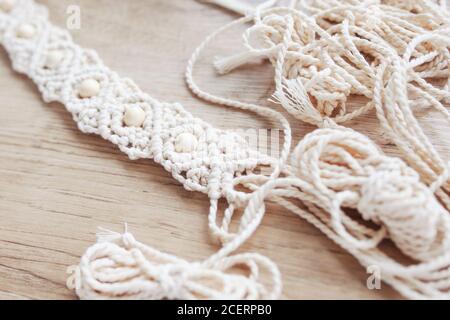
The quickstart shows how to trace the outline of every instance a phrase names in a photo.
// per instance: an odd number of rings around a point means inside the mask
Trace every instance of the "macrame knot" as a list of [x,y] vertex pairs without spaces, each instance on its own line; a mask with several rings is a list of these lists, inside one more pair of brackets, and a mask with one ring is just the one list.
[[[312,186],[304,187],[304,191],[315,199],[314,203],[328,211],[331,216],[331,223],[336,232],[349,243],[360,249],[370,249],[378,245],[388,235],[403,253],[418,261],[428,261],[443,255],[450,250],[450,220],[445,210],[428,187],[420,181],[419,175],[401,160],[384,155],[370,139],[350,129],[336,127],[316,130],[301,142],[294,153],[293,163],[298,170],[298,177]],[[363,219],[372,222],[381,227],[378,231],[364,226],[348,213],[348,210],[357,210]]]
[[[272,290],[259,282],[259,276],[260,269],[269,266],[268,271],[272,268],[262,256],[249,254],[216,259],[214,262],[196,263],[191,263],[161,252],[137,242],[133,236],[127,232],[123,234],[102,230],[98,237],[98,243],[88,249],[82,258],[79,266],[72,267],[67,271],[72,274],[67,281],[68,288],[75,290],[80,299],[152,299],[157,300],[168,299],[275,299],[281,290]],[[249,271],[249,276],[233,273],[231,269],[238,266],[245,266]],[[277,268],[275,277],[279,276]]]

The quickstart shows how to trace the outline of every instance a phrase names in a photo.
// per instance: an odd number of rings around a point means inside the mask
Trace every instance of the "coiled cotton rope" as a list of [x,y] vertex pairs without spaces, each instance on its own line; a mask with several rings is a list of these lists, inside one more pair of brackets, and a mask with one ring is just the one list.
[[[255,25],[244,34],[244,44],[249,51],[216,62],[219,73],[225,73],[256,57],[267,57],[275,65],[277,90],[274,96],[288,112],[298,119],[320,126],[324,118],[330,118],[337,123],[343,123],[362,115],[375,107],[382,126],[401,150],[407,162],[418,171],[426,182],[437,187],[440,199],[450,208],[448,176],[448,164],[444,162],[423,132],[411,110],[416,107],[424,108],[431,106],[443,114],[444,118],[450,123],[450,114],[443,104],[450,102],[450,78],[449,74],[450,14],[430,1],[388,1],[389,5],[382,4],[378,1],[343,1],[329,3],[326,8],[323,1],[299,1],[301,5],[316,13],[312,18],[297,10],[281,9],[270,10],[255,19]],[[368,99],[367,104],[355,110],[347,110],[348,97],[356,95]],[[441,87],[432,85],[430,80],[445,80]],[[262,47],[254,47],[251,43],[259,43]],[[436,182],[443,175],[444,181]],[[403,9],[418,11],[411,12]]]
[[[449,204],[449,165],[443,161],[420,127],[412,112],[413,108],[433,107],[443,114],[445,120],[450,120],[448,111],[443,104],[449,101],[449,46],[450,32],[448,11],[430,1],[348,1],[299,1],[298,5],[314,13],[312,17],[292,8],[277,8],[264,11],[257,10],[254,16],[247,16],[234,24],[254,21],[254,25],[244,33],[245,52],[217,61],[215,65],[220,74],[227,73],[243,64],[265,57],[274,64],[276,89],[274,99],[296,118],[316,125],[322,128],[304,138],[293,153],[290,167],[284,172],[285,176],[272,182],[266,197],[279,203],[313,224],[354,256],[365,266],[376,265],[381,269],[384,280],[408,298],[450,298]],[[399,159],[387,157],[366,137],[337,125],[363,115],[372,109],[376,110],[381,125],[397,145],[412,168]],[[195,52],[187,72],[188,85],[203,99],[236,108],[238,102],[216,97],[199,89],[193,79],[192,67],[201,52]],[[390,238],[402,252],[413,259],[410,263],[402,263],[383,252],[378,245],[386,238]],[[347,99],[357,94],[368,99],[367,104],[355,110],[347,110]],[[207,38],[200,48],[204,49],[224,30],[234,26],[230,24]],[[251,177],[241,177],[242,184],[254,190],[259,189]],[[442,86],[431,85],[429,79],[446,80]],[[349,208],[360,213],[360,218],[355,219],[347,213]],[[379,226],[374,228],[361,223],[361,218]],[[300,200],[303,206],[291,202],[292,198]],[[250,203],[256,211],[257,203]]]
[[[162,253],[136,241],[130,233],[120,234],[104,230],[98,233],[98,243],[89,249],[82,258],[79,266],[68,269],[72,275],[67,282],[68,287],[74,289],[79,297],[86,299],[104,299],[108,298],[117,299],[182,299],[186,300],[199,299],[252,299],[272,299],[278,296],[279,292],[263,285],[259,278],[265,271],[277,268],[267,259],[257,254],[243,254],[224,258],[211,263],[189,263],[174,256]],[[227,272],[237,266],[244,267],[249,272],[248,276]],[[280,276],[275,273],[275,278]]]
[[[203,263],[189,264],[174,257],[163,259],[166,255],[135,242],[130,234],[116,235],[90,248],[84,256],[71,281],[79,296],[85,298],[253,298],[278,297],[281,286],[276,267],[262,257],[247,259],[245,264],[253,271],[249,281],[222,273],[225,269],[217,265],[230,265],[229,259],[244,262],[241,256],[225,258],[250,236],[259,224],[265,212],[264,201],[269,199],[284,206],[317,227],[366,266],[375,265],[381,268],[383,279],[408,298],[450,298],[450,228],[445,189],[448,178],[445,164],[422,160],[431,155],[424,152],[414,152],[410,157],[421,161],[416,167],[425,169],[416,171],[407,166],[402,160],[385,156],[368,138],[352,130],[336,125],[363,114],[375,106],[379,115],[387,113],[386,119],[392,120],[394,115],[401,118],[400,132],[414,128],[415,135],[414,146],[432,146],[413,120],[409,108],[392,111],[380,102],[398,96],[386,94],[389,90],[401,90],[406,87],[394,77],[385,77],[385,73],[411,69],[407,62],[421,41],[415,36],[410,39],[414,44],[401,55],[393,48],[385,45],[371,46],[363,40],[363,47],[368,46],[379,62],[368,67],[354,49],[355,38],[344,45],[350,47],[348,61],[338,54],[342,51],[342,43],[319,26],[314,20],[296,11],[284,9],[274,9],[266,12],[256,21],[281,23],[266,30],[280,42],[260,51],[252,49],[243,55],[219,63],[218,67],[228,71],[254,57],[269,56],[277,67],[277,99],[292,113],[302,119],[322,127],[303,139],[293,152],[288,167],[280,166],[281,176],[243,175],[232,180],[234,186],[242,185],[255,192],[250,194],[229,190],[228,200],[230,204],[221,227],[216,225],[216,210],[212,210],[209,219],[212,233],[224,243],[224,248]],[[297,56],[290,46],[298,33],[298,27],[305,32],[299,39],[309,39],[312,43],[304,46],[316,53],[329,45],[339,59],[334,64],[336,71],[297,67],[298,73],[286,78],[286,57],[294,57],[303,63],[323,62],[317,57],[301,53]],[[214,96],[203,91],[195,84],[192,76],[195,63],[201,52],[225,27],[207,39],[194,54],[189,64],[187,75],[188,84],[197,95],[212,102],[254,111],[265,116],[271,112],[260,107]],[[447,53],[438,44],[434,53],[416,56],[413,64],[435,66],[413,74],[443,75],[447,67]],[[345,114],[345,97],[357,91],[373,99],[372,103],[351,114]],[[401,263],[380,250],[379,243],[389,237],[401,251],[413,259],[411,263]],[[263,288],[257,278],[258,262],[273,274],[272,289]],[[237,232],[233,233],[228,229],[234,213],[239,209],[245,210]],[[438,96],[445,97],[447,88],[434,90],[426,86],[429,97],[414,102],[433,101]],[[231,286],[208,287],[203,284],[209,275],[220,283],[230,280]],[[321,107],[314,107],[307,86],[318,86],[315,103]],[[305,69],[312,72],[307,85],[298,76]],[[343,40],[347,41],[349,23],[343,22]],[[348,6],[345,11],[357,14],[360,7]],[[360,212],[360,218],[348,214],[348,208]],[[288,124],[285,131],[289,147],[290,133]],[[295,25],[299,17],[309,25]],[[376,227],[365,225],[361,220],[371,221]],[[394,120],[383,124],[388,128],[397,122]],[[231,25],[254,19],[246,17]],[[409,16],[405,12],[393,10],[395,14]],[[438,32],[430,37],[446,37]],[[283,13],[291,13],[277,17],[269,15]],[[337,70],[343,77],[334,79]],[[385,78],[397,80],[385,84]],[[317,40],[317,35],[323,36],[324,41]],[[434,164],[426,171],[426,164]],[[339,92],[333,92],[335,84]],[[283,117],[277,116],[283,124]],[[198,281],[192,281],[192,274]]]

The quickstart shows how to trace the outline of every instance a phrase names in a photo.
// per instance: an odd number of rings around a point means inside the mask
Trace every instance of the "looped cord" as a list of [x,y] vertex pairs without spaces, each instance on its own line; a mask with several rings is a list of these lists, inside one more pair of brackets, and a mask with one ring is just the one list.
[[[317,205],[330,210],[332,226],[341,237],[359,248],[370,248],[371,246],[359,245],[349,237],[349,233],[344,228],[347,213],[343,211],[343,207],[357,209],[365,220],[373,222],[385,228],[391,238],[403,252],[418,260],[424,261],[433,259],[446,252],[449,248],[450,231],[449,218],[444,208],[439,203],[428,188],[421,182],[418,174],[399,159],[384,156],[369,139],[353,131],[339,128],[321,129],[304,138],[295,151],[293,163],[297,163],[297,177],[312,184],[315,191],[310,193],[317,197]],[[372,249],[387,235],[381,230],[374,238]]]
[[[286,8],[277,8],[255,13],[253,26],[244,33],[244,45],[248,51],[214,62],[219,74],[224,74],[253,59],[268,58],[274,66],[276,90],[272,101],[280,104],[296,118],[322,128],[304,138],[292,154],[292,158],[280,178],[271,180],[263,177],[243,177],[235,180],[250,189],[257,191],[262,184],[265,190],[257,193],[248,202],[241,224],[255,212],[264,212],[264,200],[269,199],[279,203],[313,224],[356,257],[363,265],[378,265],[385,276],[384,280],[410,298],[449,297],[448,290],[439,284],[449,282],[450,259],[447,253],[450,247],[450,229],[448,211],[448,165],[443,163],[421,130],[407,105],[431,104],[448,119],[448,112],[438,100],[448,100],[448,83],[440,90],[422,79],[433,77],[448,77],[448,33],[444,27],[447,14],[426,1],[417,1],[418,5],[413,8],[419,14],[406,12],[402,2],[390,1],[388,6],[380,5],[379,1],[348,1],[328,3],[317,1],[307,3],[310,9],[319,8],[312,19],[299,11]],[[383,155],[375,145],[364,136],[338,125],[366,113],[375,107],[382,126],[392,137],[416,171],[408,167],[403,161]],[[402,252],[420,263],[410,267],[390,258],[379,247],[379,243],[389,237]],[[347,98],[355,93],[369,99],[365,106],[352,111],[346,106]],[[375,224],[377,228],[369,227],[348,214],[348,210],[359,212],[363,219]],[[200,46],[201,51],[221,32],[233,25],[229,25],[215,33]],[[301,200],[306,210],[293,203],[292,199]],[[234,106],[235,101],[220,100],[221,104]],[[261,48],[252,47],[250,39],[262,44]],[[405,93],[410,91],[418,93],[410,99]],[[188,83],[192,82],[192,72],[188,72]],[[206,93],[198,95],[211,101]],[[304,7],[307,1],[300,1],[299,5]],[[397,101],[403,106],[396,110]],[[248,18],[234,23],[248,22]],[[202,91],[196,87],[194,93]]]
[[[434,107],[450,124],[450,114],[442,103],[450,101],[449,88],[450,84],[449,69],[450,57],[448,50],[450,43],[449,13],[430,1],[420,0],[411,2],[387,1],[386,5],[376,1],[345,0],[328,3],[321,1],[300,1],[298,6],[307,8],[315,13],[312,18],[297,10],[286,8],[276,8],[260,12],[253,25],[244,34],[244,45],[248,51],[239,55],[265,56],[274,64],[276,90],[272,100],[280,104],[297,119],[321,127],[325,116],[340,125],[364,114],[375,108],[382,127],[396,144],[409,164],[419,172],[423,180],[433,188],[440,199],[450,210],[448,167],[423,132],[412,112],[413,107]],[[219,73],[225,73],[237,67],[238,56],[233,56],[215,63]],[[350,109],[347,105],[348,97],[356,95],[368,101],[362,107]],[[430,83],[430,79],[447,81],[440,87]],[[256,47],[251,43],[258,43],[261,47]]]
[[[275,110],[257,105],[234,100],[217,96],[202,90],[197,84],[194,79],[194,70],[198,60],[203,52],[217,36],[237,25],[252,21],[252,16],[246,16],[220,28],[207,37],[196,49],[188,62],[185,78],[188,86],[193,93],[203,100],[216,104],[253,112],[263,117],[278,121],[283,129],[284,142],[281,150],[279,159],[277,159],[270,177],[266,180],[266,184],[278,178],[287,162],[290,152],[292,140],[291,128],[289,123],[283,115]],[[228,199],[234,195],[240,194],[246,205],[245,209],[247,213],[241,221],[239,228],[239,234],[233,234],[228,229],[235,210],[238,207],[236,203],[230,202],[229,207],[225,212],[222,227],[218,226],[216,221],[217,217],[217,200],[211,201],[209,220],[209,224],[212,235],[222,243],[227,245],[220,253],[228,252],[228,254],[239,247],[256,229],[262,220],[265,210],[262,208],[255,210],[247,204],[253,200],[257,202],[265,199],[267,191],[270,187],[261,186],[261,188],[251,194],[244,195],[233,190],[228,190]],[[253,175],[249,179],[260,179]]]
[[[212,264],[196,263],[189,263],[176,257],[161,252],[137,242],[130,233],[119,234],[103,229],[98,235],[98,243],[89,248],[82,258],[79,266],[68,268],[72,275],[68,281],[68,286],[76,291],[77,295],[82,299],[215,299],[234,299],[238,300],[247,299],[273,299],[278,297],[280,293],[280,275],[275,265],[268,259],[257,254],[242,254],[219,259]],[[250,273],[246,276],[232,271],[237,265]],[[268,284],[261,279],[263,275],[265,280],[268,275],[271,282]]]
[[[250,148],[244,139],[235,134],[216,129],[203,121],[192,116],[180,105],[159,102],[140,90],[131,80],[123,78],[106,67],[94,51],[84,49],[76,45],[67,31],[54,26],[49,22],[47,9],[31,0],[17,0],[8,11],[0,11],[0,36],[2,44],[10,55],[15,70],[29,76],[38,86],[45,100],[63,103],[71,113],[81,131],[99,135],[115,144],[132,159],[152,159],[161,165],[188,190],[202,192],[210,198],[210,224],[214,233],[223,244],[221,250],[203,262],[191,263],[165,254],[140,244],[127,231],[122,235],[108,232],[100,236],[100,242],[88,249],[81,259],[79,268],[70,268],[71,274],[66,285],[76,289],[79,298],[140,298],[157,299],[161,298],[240,299],[275,299],[281,294],[281,276],[276,266],[267,258],[254,254],[243,254],[231,256],[254,232],[261,222],[265,210],[249,211],[238,233],[231,235],[227,229],[235,207],[241,207],[253,197],[261,198],[259,193],[245,195],[233,189],[235,176],[252,175],[262,166],[274,169],[270,179],[276,179],[281,173],[287,161],[290,149],[290,126],[285,118],[272,110],[249,104],[237,104],[236,107],[251,110],[279,121],[285,130],[286,138],[280,161],[260,154]],[[215,229],[213,219],[217,215],[218,201],[223,196],[231,201],[223,229]],[[247,277],[234,274],[231,269],[243,265],[250,273]],[[137,115],[138,123],[127,121],[130,109]],[[271,282],[268,288],[260,277],[267,275]],[[258,192],[265,193],[265,187]]]

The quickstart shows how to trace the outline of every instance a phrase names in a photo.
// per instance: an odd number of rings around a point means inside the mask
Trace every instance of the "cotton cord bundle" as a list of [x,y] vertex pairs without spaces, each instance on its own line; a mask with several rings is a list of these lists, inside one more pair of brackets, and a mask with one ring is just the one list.
[[[375,108],[382,126],[402,151],[406,160],[419,172],[426,183],[434,184],[441,200],[450,208],[448,176],[448,164],[444,162],[423,132],[413,114],[413,109],[432,107],[441,112],[446,120],[450,123],[450,114],[443,104],[450,101],[449,87],[450,83],[449,73],[450,14],[431,1],[389,1],[389,6],[376,1],[346,1],[332,2],[325,7],[326,2],[300,1],[298,5],[316,13],[312,18],[299,11],[291,9],[272,9],[256,16],[254,25],[244,33],[244,44],[248,51],[217,61],[216,67],[220,73],[225,73],[255,58],[267,57],[275,65],[277,89],[274,97],[287,111],[300,120],[320,126],[325,118],[330,118],[337,123],[343,123],[362,115]],[[350,110],[347,105],[349,97],[357,95],[369,101],[355,110]],[[432,85],[431,80],[445,82],[441,85]],[[443,176],[443,181],[436,182]]]
[[[450,120],[448,111],[443,104],[449,101],[449,13],[431,1],[350,1],[299,1],[297,5],[314,13],[312,17],[292,8],[277,8],[264,11],[257,10],[254,16],[247,16],[226,26],[209,36],[194,54],[188,67],[187,81],[194,93],[206,100],[238,108],[240,102],[214,96],[201,90],[194,82],[192,68],[202,51],[224,31],[237,25],[253,21],[254,25],[244,33],[244,52],[216,61],[215,67],[222,75],[246,63],[267,57],[274,65],[276,89],[273,100],[281,105],[296,118],[322,128],[303,139],[297,147],[288,166],[281,177],[269,184],[262,176],[259,180],[274,188],[264,196],[281,204],[313,224],[357,258],[365,266],[375,265],[381,269],[383,279],[408,298],[450,298],[449,221],[449,166],[442,159],[424,133],[413,113],[413,109],[432,107],[441,112],[446,120]],[[383,155],[373,143],[362,135],[338,125],[365,114],[374,108],[382,126],[402,152],[410,167],[400,160]],[[391,239],[403,253],[413,259],[408,263],[400,263],[404,258],[394,259],[382,251],[379,245],[386,238]],[[349,98],[355,94],[369,100],[365,105],[352,111],[347,105]],[[251,177],[242,177],[241,183],[255,191],[259,187]],[[250,203],[257,209],[264,201],[260,198],[258,203]],[[358,218],[348,214],[348,210],[360,213]],[[369,226],[360,223],[361,219],[372,222]],[[442,85],[436,85],[430,80],[441,81]]]
[[[366,267],[375,266],[380,268],[383,280],[407,297],[415,299],[433,298],[438,299],[450,299],[448,288],[450,281],[450,218],[447,212],[427,186],[421,182],[418,174],[400,159],[386,156],[379,149],[370,139],[354,131],[330,123],[327,128],[319,129],[305,137],[293,152],[291,160],[282,177],[269,183],[262,177],[242,177],[239,182],[246,187],[256,190],[260,189],[257,183],[266,183],[269,191],[262,197],[252,197],[242,220],[248,219],[262,208],[265,198],[280,204],[311,223],[354,256]],[[382,241],[390,238],[403,253],[413,259],[409,262],[403,263],[384,252],[379,246]]]
[[[330,128],[319,129],[305,137],[293,152],[291,165],[284,178],[279,180],[272,194],[277,195],[274,200],[312,223],[353,255],[365,266],[376,266],[380,268],[384,280],[408,298],[450,298],[448,287],[450,280],[450,216],[428,187],[421,182],[418,174],[401,160],[384,155],[370,139],[352,130],[332,125]],[[402,252],[420,263],[402,263],[384,253],[379,244],[388,237],[393,241]],[[299,206],[292,200],[300,200],[305,208]],[[348,211],[359,212],[360,218]],[[368,225],[362,222],[363,220],[373,223]]]
[[[313,204],[330,212],[331,220],[337,233],[349,243],[353,243],[357,248],[373,248],[386,236],[386,231],[401,250],[417,260],[429,260],[448,252],[450,243],[449,218],[433,194],[420,180],[418,174],[399,159],[385,156],[378,149],[369,139],[353,131],[338,128],[319,130],[305,138],[299,145],[293,155],[296,177],[312,186],[304,191],[317,199]],[[373,236],[373,242],[367,243],[351,236],[346,230],[344,207],[358,210],[364,220],[374,222],[382,227]],[[352,233],[362,231],[355,229]]]
[[[189,263],[174,256],[162,253],[136,241],[130,233],[120,234],[105,230],[101,230],[98,234],[98,243],[87,250],[79,265],[68,270],[72,274],[67,283],[68,287],[75,290],[78,296],[84,299],[151,299],[155,300],[168,299],[186,300],[199,299],[234,299],[238,300],[247,299],[275,299],[279,293],[270,285],[266,287],[260,282],[261,271],[266,271],[274,268],[273,263],[260,255],[252,254],[245,254],[227,257],[214,262],[196,263]],[[236,266],[247,266],[248,276],[226,272]]]

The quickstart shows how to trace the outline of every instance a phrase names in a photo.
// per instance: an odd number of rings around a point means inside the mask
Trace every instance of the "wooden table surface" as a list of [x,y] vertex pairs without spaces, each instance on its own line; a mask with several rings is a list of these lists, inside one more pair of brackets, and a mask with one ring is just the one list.
[[[97,226],[122,231],[124,221],[140,241],[190,260],[204,259],[218,248],[209,237],[207,228],[208,198],[201,194],[187,192],[158,165],[149,160],[131,161],[109,143],[96,136],[85,135],[78,131],[70,116],[61,105],[44,103],[32,82],[13,71],[5,51],[0,49],[0,178],[0,299],[72,299],[77,297],[65,287],[67,266],[77,263],[86,248],[94,243]],[[65,26],[67,5],[80,4],[82,11],[82,28],[73,32],[75,40],[85,47],[95,48],[110,67],[124,76],[131,77],[146,91],[161,100],[182,103],[189,111],[220,128],[267,128],[273,126],[269,121],[250,114],[204,103],[192,96],[186,88],[183,77],[187,60],[194,49],[211,31],[236,18],[233,14],[213,6],[185,0],[138,0],[128,1],[106,0],[45,0],[54,23]],[[293,299],[360,299],[400,298],[398,294],[384,284],[381,290],[369,291],[366,286],[367,274],[357,261],[309,224],[278,206],[268,204],[267,214],[261,227],[241,251],[253,250],[266,255],[278,263],[284,278],[284,298]],[[198,68],[197,76],[201,85],[213,93],[265,105],[273,87],[272,67],[268,64],[244,69],[222,77],[217,76],[211,66],[213,56],[233,53],[232,44],[238,43],[243,26],[222,35],[206,53]],[[427,111],[419,114],[426,132],[443,155],[449,156],[448,129],[435,112]],[[374,113],[347,124],[373,138],[391,155],[397,151],[383,136]],[[296,141],[313,128],[290,118],[295,132]]]

